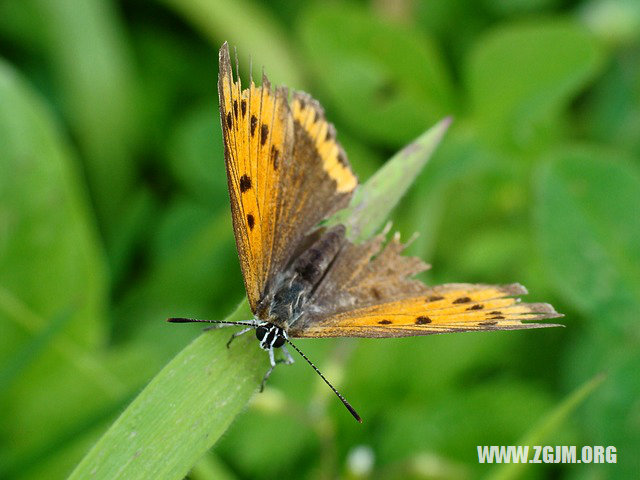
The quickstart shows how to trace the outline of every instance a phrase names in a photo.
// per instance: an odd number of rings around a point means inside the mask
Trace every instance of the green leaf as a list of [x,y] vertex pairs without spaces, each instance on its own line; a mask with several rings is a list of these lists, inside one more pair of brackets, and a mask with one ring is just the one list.
[[441,141],[451,122],[451,118],[446,118],[423,134],[396,154],[363,185],[358,188],[348,208],[339,212],[327,221],[329,225],[341,223],[347,227],[347,237],[354,242],[362,242],[377,232],[387,219],[390,213],[404,195],[414,181]]
[[535,215],[538,240],[549,276],[565,299],[577,308],[587,314],[606,309],[623,307],[630,314],[614,320],[631,326],[637,320],[631,312],[640,310],[640,217],[637,212],[640,201],[640,173],[631,163],[619,154],[584,147],[559,150],[550,155],[549,160],[540,167],[535,179],[537,194]]
[[[230,333],[226,330],[216,330],[202,334],[174,358],[151,382],[122,414],[86,456],[71,475],[69,479],[125,479],[129,480],[155,478],[181,480],[224,432],[237,414],[241,412],[255,391],[267,365],[267,358],[259,348],[255,348],[255,340],[251,334],[235,339],[230,348],[225,347]],[[251,317],[244,301],[236,312],[226,320],[241,320]]]
[[512,145],[525,149],[539,146],[537,142],[543,139],[556,138],[559,134],[557,120],[558,114],[568,103],[594,76],[603,64],[603,57],[600,45],[584,28],[572,22],[556,18],[552,20],[521,22],[497,28],[475,44],[466,68],[466,82],[470,97],[471,109],[484,136],[492,143]]
[[364,8],[342,4],[315,3],[301,19],[299,27],[301,41],[316,78],[328,96],[329,105],[352,130],[372,140],[396,146],[402,145],[421,133],[425,127],[452,113],[452,88],[449,76],[437,47],[427,36],[418,34],[408,25],[397,25],[371,15]]

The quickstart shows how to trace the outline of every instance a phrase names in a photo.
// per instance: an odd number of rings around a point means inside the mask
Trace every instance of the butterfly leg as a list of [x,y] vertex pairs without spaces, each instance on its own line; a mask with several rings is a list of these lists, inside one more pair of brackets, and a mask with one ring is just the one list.
[[237,337],[254,329],[256,327],[250,326],[232,334],[232,335],[227,343],[227,348],[229,348],[233,340]]
[[275,360],[274,348],[269,348],[268,351],[271,365],[269,369],[264,376],[260,388],[260,392],[262,392],[267,381],[277,364],[282,363],[289,363],[282,359]]
[[281,348],[285,357],[284,363],[288,365],[294,363],[294,360],[284,345]]

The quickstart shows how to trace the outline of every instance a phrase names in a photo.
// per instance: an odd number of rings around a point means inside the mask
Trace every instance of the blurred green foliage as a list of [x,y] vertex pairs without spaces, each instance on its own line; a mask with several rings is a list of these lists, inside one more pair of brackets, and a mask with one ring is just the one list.
[[[276,371],[268,388],[235,421],[217,446],[193,469],[190,478],[474,478],[497,473],[492,467],[478,464],[476,445],[516,444],[552,416],[574,390],[604,372],[604,382],[538,441],[550,445],[615,445],[619,451],[616,465],[528,465],[517,478],[636,478],[640,467],[640,326],[640,5],[632,0],[592,0],[297,2],[236,0],[84,1],[6,0],[0,8],[0,478],[64,479],[132,398],[200,329],[164,324],[168,316],[224,318],[244,296],[229,215],[216,93],[217,50],[224,40],[237,46],[245,79],[251,55],[256,73],[263,64],[272,81],[308,91],[322,102],[361,180],[368,178],[392,154],[447,114],[455,117],[445,140],[392,218],[403,235],[421,232],[410,251],[434,264],[425,279],[431,283],[465,281],[526,284],[531,293],[527,300],[552,302],[565,316],[566,329],[439,336],[396,340],[304,341],[299,346],[337,383],[366,421],[358,426],[303,362]],[[356,460],[362,451],[373,453],[373,471],[357,473]]]

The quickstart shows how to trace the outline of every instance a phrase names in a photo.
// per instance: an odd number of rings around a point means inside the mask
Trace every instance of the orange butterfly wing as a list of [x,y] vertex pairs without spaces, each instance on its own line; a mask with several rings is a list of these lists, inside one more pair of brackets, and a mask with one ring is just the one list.
[[225,159],[234,230],[245,286],[252,311],[256,313],[269,287],[268,282],[283,270],[306,236],[322,219],[346,205],[357,184],[357,179],[351,170],[341,147],[335,139],[335,129],[324,118],[324,113],[318,102],[302,92],[294,92],[290,106],[286,87],[273,89],[265,75],[259,88],[251,81],[249,88],[242,89],[240,78],[234,79],[229,56],[228,44],[224,43],[219,54],[219,79],[218,84],[221,119],[225,149]]
[[[240,79],[233,79],[227,43],[220,50],[219,92],[227,174],[235,236],[247,293],[252,310],[258,318],[264,317],[260,302],[269,296],[269,284],[303,248],[309,234],[320,221],[347,204],[357,182],[341,147],[335,138],[335,129],[325,119],[320,104],[304,92],[294,92],[290,104],[286,88],[273,89],[265,75],[259,88],[252,81],[248,89],[242,89]],[[502,286],[462,284],[449,284],[431,288],[409,277],[429,267],[418,259],[401,256],[402,247],[396,235],[381,251],[384,234],[361,245],[346,243],[317,287],[305,315],[290,326],[289,335],[296,337],[358,336],[378,337],[420,335],[460,331],[514,329],[545,327],[553,324],[528,324],[523,321],[560,317],[549,304],[521,303],[513,297],[527,292],[518,284]]]
[[549,304],[535,303],[521,303],[516,296],[528,293],[521,285],[448,284],[430,287],[411,277],[430,267],[419,259],[401,255],[406,245],[401,244],[397,233],[383,247],[385,232],[360,245],[348,242],[334,261],[332,267],[314,293],[308,313],[295,322],[289,332],[292,337],[394,337],[481,330],[509,330],[555,326],[551,324],[531,324],[522,322],[560,316]]
[[301,324],[289,332],[293,337],[397,337],[455,332],[493,330],[511,330],[557,326],[556,324],[523,323],[523,321],[560,317],[551,305],[543,303],[520,303],[519,299],[512,296],[527,293],[526,289],[517,283],[503,286],[474,284],[447,284],[426,289],[421,295],[359,307],[328,315],[317,314],[309,317]]

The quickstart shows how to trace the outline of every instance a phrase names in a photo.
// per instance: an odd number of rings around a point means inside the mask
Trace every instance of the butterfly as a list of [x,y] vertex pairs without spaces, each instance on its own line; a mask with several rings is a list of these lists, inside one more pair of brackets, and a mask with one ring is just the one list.
[[[254,319],[240,322],[171,318],[171,322],[200,322],[244,326],[228,340],[254,329],[260,346],[269,353],[270,367],[263,379],[261,389],[277,364],[294,362],[285,346],[290,345],[310,364],[360,423],[361,418],[350,404],[327,380],[290,339],[299,338],[338,337],[400,337],[457,332],[538,328],[557,325],[522,322],[562,316],[547,303],[521,303],[516,296],[528,293],[520,284],[498,285],[457,283],[429,286],[411,277],[430,267],[421,260],[401,255],[404,247],[397,234],[386,242],[386,231],[363,243],[354,243],[347,238],[345,226],[319,227],[321,222],[348,204],[359,183],[337,138],[334,126],[326,121],[322,106],[308,94],[272,86],[264,73],[261,87],[251,82],[247,88],[242,88],[236,55],[236,78],[232,71],[228,46],[226,42],[220,49],[218,86],[226,168],[234,232],[248,300]],[[283,351],[284,360],[276,360],[275,349]]]

